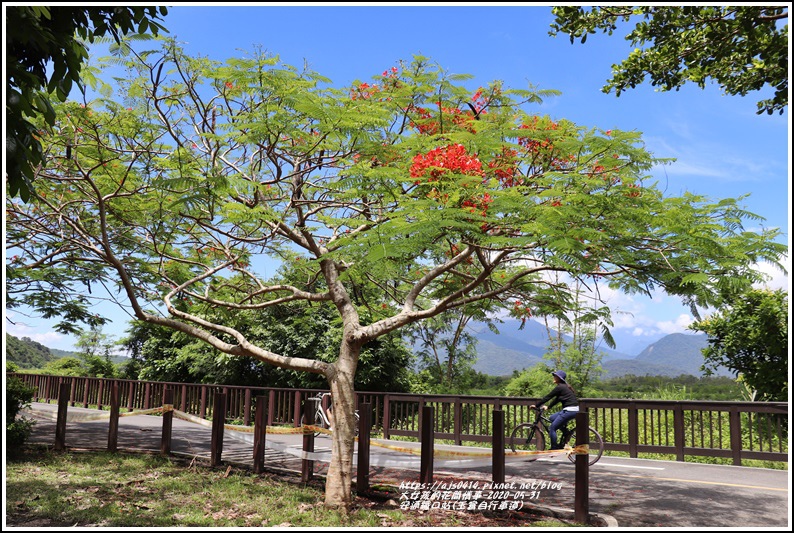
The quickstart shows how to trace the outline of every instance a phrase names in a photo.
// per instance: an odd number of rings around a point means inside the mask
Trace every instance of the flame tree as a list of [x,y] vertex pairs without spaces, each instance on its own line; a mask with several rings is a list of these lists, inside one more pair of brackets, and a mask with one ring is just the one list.
[[[717,303],[725,291],[759,280],[755,261],[778,261],[783,245],[775,244],[776,232],[744,232],[741,220],[754,217],[732,200],[715,201],[691,195],[665,198],[645,174],[659,161],[645,150],[638,132],[603,131],[531,113],[531,107],[555,92],[509,89],[496,82],[473,91],[465,86],[470,77],[451,75],[421,56],[396,65],[367,81],[340,90],[316,73],[282,64],[278,58],[259,53],[222,63],[186,55],[171,42],[161,50],[116,57],[129,71],[115,95],[100,87],[102,98],[59,105],[55,130],[40,134],[47,164],[36,176],[36,192],[31,202],[6,201],[8,306],[27,306],[48,316],[64,316],[64,332],[79,322],[100,323],[104,319],[90,309],[91,298],[103,288],[138,320],[184,332],[226,354],[253,358],[287,369],[324,375],[334,396],[336,424],[326,488],[327,506],[350,505],[354,430],[354,378],[362,346],[378,337],[446,311],[487,304],[505,306],[517,315],[563,312],[574,303],[570,289],[549,274],[564,273],[596,289],[601,283],[633,293],[661,288],[693,304]],[[332,306],[343,326],[335,362],[267,351],[229,324],[212,320],[221,308],[256,318],[257,312],[297,300]],[[290,265],[296,274],[289,284],[263,274],[264,258]]]

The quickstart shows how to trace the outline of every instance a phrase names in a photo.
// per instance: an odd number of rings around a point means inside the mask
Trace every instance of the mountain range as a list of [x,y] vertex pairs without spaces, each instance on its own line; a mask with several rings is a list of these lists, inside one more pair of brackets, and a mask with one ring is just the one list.
[[[604,354],[602,361],[603,380],[629,374],[641,376],[665,376],[674,377],[684,374],[699,376],[703,375],[700,368],[704,361],[702,351],[707,345],[707,335],[675,333],[663,337],[649,345],[634,357],[599,345],[596,349]],[[497,326],[500,333],[495,333],[481,322],[469,326],[477,340],[478,359],[474,365],[475,370],[490,376],[510,376],[515,371],[519,371],[544,361],[543,356],[549,343],[548,331],[545,326],[534,320],[528,320],[522,329],[518,320],[507,319]],[[77,354],[49,348],[27,338],[18,339],[6,333],[6,360],[17,363],[21,368],[40,368],[47,362],[66,356],[76,356]],[[731,376],[732,372],[722,367],[717,369],[714,375]],[[125,359],[114,357],[114,363]]]
[[[630,374],[641,376],[647,375],[676,377],[682,374],[702,376],[700,368],[704,361],[702,351],[708,344],[706,334],[693,334],[675,333],[664,336],[649,345],[638,354],[633,356],[600,345],[597,350],[603,353],[602,366],[604,379]],[[477,346],[478,358],[473,369],[488,375],[505,376],[543,361],[543,356],[549,343],[548,333],[545,326],[534,320],[529,320],[521,330],[518,326],[518,321],[506,320],[498,326],[500,333],[494,333],[483,324],[472,325],[474,334],[478,340]],[[733,375],[727,368],[719,367],[714,375],[727,376]]]

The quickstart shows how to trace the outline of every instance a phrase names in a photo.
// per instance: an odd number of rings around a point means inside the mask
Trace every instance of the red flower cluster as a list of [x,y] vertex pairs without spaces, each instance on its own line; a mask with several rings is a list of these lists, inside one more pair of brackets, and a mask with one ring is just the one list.
[[[541,149],[550,149],[554,147],[549,138],[541,141],[524,137],[518,138],[518,144],[533,152],[537,152]],[[518,128],[521,129],[538,130],[538,117],[534,116],[531,124],[523,124]],[[555,122],[550,122],[547,126],[542,129],[547,130],[554,130],[558,129],[558,124]]]
[[514,304],[513,315],[521,319],[522,325],[525,324],[527,319],[532,317],[532,313],[530,308],[526,303],[519,301],[515,301]]
[[388,70],[387,70],[382,73],[383,81],[383,85],[376,84],[372,85],[365,82],[351,89],[350,96],[352,100],[363,99],[368,99],[381,92],[390,88],[396,88],[399,83],[397,77],[398,70],[395,66]]
[[511,187],[523,184],[524,180],[519,175],[516,159],[518,154],[516,150],[503,147],[501,153],[488,163],[488,167],[494,174],[501,183],[503,187]]
[[[409,172],[412,178],[420,178],[427,177],[427,182],[437,181],[442,176],[448,172],[483,176],[482,165],[477,156],[469,155],[464,147],[460,143],[434,149],[425,154],[419,154],[415,156]],[[414,182],[419,185],[422,181],[418,179]]]
[[363,99],[368,99],[381,90],[378,85],[370,85],[365,82],[352,90],[350,95],[352,100]]
[[487,211],[490,205],[493,201],[493,198],[488,193],[484,193],[481,197],[473,197],[462,202],[461,206],[473,214],[479,214],[484,217],[487,215]]
[[631,198],[633,198],[641,196],[641,189],[640,185],[636,184],[628,184],[628,186],[633,190],[631,190],[624,195]]
[[438,113],[425,108],[413,107],[408,111],[413,111],[416,115],[411,124],[419,133],[429,135],[437,134],[441,132],[442,123],[448,125],[454,125],[463,128],[472,133],[476,132],[471,123],[473,120],[473,116],[471,112],[466,113],[457,108],[441,107],[441,119],[438,118]]
[[483,96],[483,89],[479,88],[471,98],[474,109],[476,114],[480,114],[485,113],[484,109],[486,108],[489,102]]

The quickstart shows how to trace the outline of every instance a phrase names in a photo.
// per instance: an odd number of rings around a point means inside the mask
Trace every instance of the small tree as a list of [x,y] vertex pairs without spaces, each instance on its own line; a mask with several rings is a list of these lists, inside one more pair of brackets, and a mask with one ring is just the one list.
[[493,319],[489,318],[485,309],[480,308],[452,310],[417,323],[408,328],[407,336],[418,348],[417,354],[419,358],[420,376],[426,376],[419,387],[425,392],[446,393],[462,393],[473,386],[471,379],[476,377],[476,372],[473,367],[478,357],[476,336],[467,329],[472,320],[483,322],[492,330],[496,330]]
[[504,393],[508,396],[516,396],[534,398],[540,398],[550,391],[553,387],[553,381],[550,373],[555,369],[550,368],[547,364],[542,362],[532,366],[519,372],[515,371],[512,379],[504,386]]
[[755,392],[750,396],[769,401],[787,401],[789,385],[788,306],[788,294],[782,290],[766,290],[754,289],[741,294],[731,301],[730,305],[720,310],[711,316],[693,323],[689,328],[707,334],[709,346],[703,350],[705,361],[703,368],[708,376],[719,366],[725,366],[740,375],[742,382]]
[[[512,308],[518,294],[523,307],[565,308],[569,288],[548,280],[547,273],[562,272],[584,279],[600,279],[626,292],[646,292],[659,287],[696,305],[715,301],[722,286],[747,284],[764,279],[753,263],[777,259],[786,247],[775,242],[778,231],[746,232],[741,225],[749,215],[734,200],[712,201],[691,195],[667,199],[644,175],[658,161],[644,149],[638,132],[603,131],[529,113],[525,108],[554,92],[503,88],[499,82],[474,90],[461,84],[469,77],[448,74],[421,56],[340,91],[315,72],[298,70],[264,54],[222,63],[186,56],[171,42],[160,52],[149,51],[127,58],[131,78],[122,86],[123,101],[70,102],[58,108],[58,130],[42,139],[48,159],[31,203],[7,200],[7,247],[18,255],[7,264],[7,306],[26,304],[49,314],[65,309],[73,320],[101,320],[88,307],[87,288],[98,283],[119,289],[136,319],[186,334],[230,356],[256,359],[286,369],[324,376],[334,397],[335,425],[326,488],[326,505],[347,507],[352,501],[355,383],[363,346],[408,325],[481,302]],[[334,361],[274,352],[210,310],[257,314],[297,301],[333,308],[340,332]],[[265,257],[295,266],[296,281],[283,283],[263,274]]]
[[[588,295],[581,280],[573,280],[570,284],[571,290],[570,294],[571,300],[567,307],[567,312],[563,313],[551,308],[552,314],[540,309],[550,341],[543,359],[550,361],[552,368],[568,372],[568,381],[577,391],[581,397],[593,383],[598,380],[603,372],[601,365],[604,353],[599,351],[600,340],[612,348],[616,346],[608,328],[612,325],[609,307],[596,308],[590,303],[597,300],[596,296]],[[557,284],[560,278],[555,276]]]
[[89,329],[91,330],[82,332],[74,346],[79,350],[79,356],[86,370],[86,375],[93,377],[101,377],[112,378],[116,376],[117,372],[114,364],[110,358],[111,352],[116,344],[111,336],[102,333],[102,326],[94,326]]

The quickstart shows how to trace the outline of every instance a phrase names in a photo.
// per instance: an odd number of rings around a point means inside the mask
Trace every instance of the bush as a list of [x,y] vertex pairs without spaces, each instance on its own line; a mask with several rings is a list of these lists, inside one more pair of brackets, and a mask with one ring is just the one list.
[[9,451],[16,449],[24,443],[29,437],[35,422],[24,417],[17,418],[20,411],[30,405],[36,389],[26,384],[17,377],[8,377],[6,385],[6,446]]

